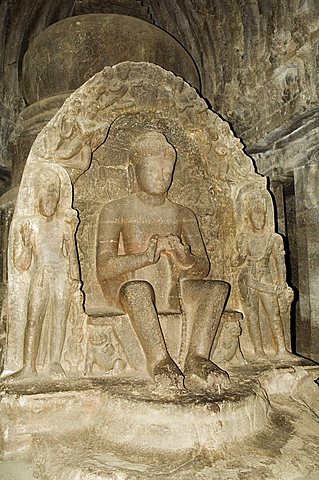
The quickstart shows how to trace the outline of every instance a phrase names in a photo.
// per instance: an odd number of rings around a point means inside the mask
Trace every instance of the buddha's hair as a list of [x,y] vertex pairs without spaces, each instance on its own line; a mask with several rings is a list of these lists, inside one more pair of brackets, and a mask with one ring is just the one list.
[[150,131],[140,135],[135,141],[132,145],[130,149],[130,162],[135,166],[142,160],[149,157],[154,155],[166,157],[170,157],[174,162],[176,158],[176,152],[174,148],[168,141],[166,137],[161,133],[154,131]]

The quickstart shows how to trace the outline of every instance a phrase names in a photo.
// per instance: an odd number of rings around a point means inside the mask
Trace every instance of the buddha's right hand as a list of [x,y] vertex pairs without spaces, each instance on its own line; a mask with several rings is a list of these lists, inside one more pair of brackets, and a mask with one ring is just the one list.
[[148,265],[149,264],[155,264],[159,260],[160,254],[158,251],[158,240],[159,236],[157,235],[153,235],[149,240],[148,246],[145,252],[146,257]]

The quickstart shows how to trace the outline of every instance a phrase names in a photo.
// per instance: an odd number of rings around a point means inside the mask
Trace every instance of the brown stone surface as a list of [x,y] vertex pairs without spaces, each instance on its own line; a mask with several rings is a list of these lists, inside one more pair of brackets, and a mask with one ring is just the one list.
[[[115,5],[116,13],[126,13],[121,8],[128,8],[133,16],[142,17],[149,5],[155,22],[176,36],[191,53],[200,68],[205,95],[224,117],[231,120],[238,134],[243,136],[255,159],[259,172],[271,176],[271,186],[275,195],[279,232],[287,232],[284,220],[288,218],[288,233],[295,271],[298,262],[301,274],[300,293],[304,294],[302,315],[298,324],[298,348],[305,354],[317,359],[316,324],[316,297],[317,285],[315,219],[318,215],[318,208],[309,209],[308,200],[313,200],[315,189],[306,187],[305,177],[295,170],[308,164],[315,168],[317,163],[316,149],[318,144],[316,72],[318,9],[316,2],[273,2],[266,7],[259,2],[237,2],[203,1],[143,2],[143,7],[135,0],[123,0],[108,2],[89,0],[73,2],[22,2],[2,2],[0,9],[4,26],[0,54],[4,82],[1,88],[1,163],[8,167],[15,161],[14,181],[18,184],[33,133],[29,118],[21,119],[21,137],[14,157],[8,149],[8,138],[14,127],[16,115],[23,107],[20,78],[20,66],[29,41],[48,25],[72,13],[108,12]],[[293,394],[294,401],[282,388],[288,378],[279,376],[271,387],[263,385],[272,401],[282,413],[267,431],[242,445],[229,448],[222,459],[216,457],[214,466],[189,464],[169,470],[170,478],[233,478],[288,480],[298,478],[317,479],[316,423],[312,416],[317,407],[311,396],[316,399],[315,384],[300,382],[300,395]],[[71,478],[79,475],[84,478],[149,478],[153,475],[167,478],[168,471],[126,461],[116,455],[100,451],[91,455],[95,437],[86,436],[87,449],[72,436],[58,444],[79,445],[77,454],[71,458],[70,450],[56,447],[55,439],[39,442],[39,460],[49,478]],[[72,306],[64,354],[66,371],[75,373],[85,367],[78,362],[87,346],[86,362],[93,375],[113,374],[122,353],[117,336],[134,338],[127,317],[118,317],[116,331],[111,328],[107,317],[89,319],[84,343],[82,343],[82,327],[88,320]],[[243,306],[237,285],[238,271],[232,277],[233,291],[229,307],[220,324],[224,328],[218,333],[212,359],[227,369],[244,362],[241,356],[242,350],[252,351],[252,345],[247,344],[247,308],[243,319],[234,309]],[[199,195],[196,210],[208,252],[219,251],[219,245],[229,241],[236,254],[236,241],[224,234],[227,230],[226,212],[232,212],[232,202],[226,195],[216,198]],[[106,194],[111,200],[129,192],[126,181],[129,177],[124,169],[118,169],[111,150],[107,154],[109,163],[104,164],[103,147],[93,153],[97,163],[103,165],[93,171],[101,173],[101,181],[107,183]],[[182,324],[179,317],[160,318],[165,339],[173,358],[178,358]],[[179,202],[195,209],[191,202],[197,191],[177,179],[196,174],[185,154],[182,163],[185,169],[176,175],[176,190],[172,190]],[[1,199],[2,243],[2,258],[5,258],[7,236],[12,210],[11,192],[8,198]],[[24,463],[11,461],[0,465],[0,476],[15,479],[19,471],[31,478],[31,472]],[[213,269],[220,275],[232,271],[232,258],[216,257],[209,254]],[[133,367],[142,374],[145,368],[145,358],[138,343],[130,342],[130,357],[137,359]],[[241,226],[236,233],[242,236],[245,224],[248,229],[249,255],[258,252],[257,243],[252,244],[251,223],[242,223],[237,209],[234,218]],[[295,177],[297,197],[284,203],[280,192]],[[231,171],[225,162],[218,164],[218,177],[227,174],[229,186],[239,176],[239,170]],[[5,345],[6,309],[2,313],[0,331],[0,349]],[[207,214],[209,201],[218,209],[221,197],[224,204],[217,216]],[[270,238],[273,231],[272,218],[268,218],[265,232]],[[49,116],[37,117],[35,130],[45,124]],[[93,181],[90,192],[93,197],[99,184]],[[78,125],[71,135],[78,139]],[[300,236],[295,230],[296,222],[301,227]],[[291,206],[297,204],[297,219]],[[72,182],[78,173],[70,171]],[[115,141],[113,153],[120,151]],[[83,457],[89,458],[88,464],[82,464]],[[90,229],[82,233],[89,238]],[[56,458],[64,459],[61,467]],[[173,134],[171,140],[175,142],[178,135]],[[298,249],[293,241],[298,236]],[[280,399],[275,391],[284,393]],[[288,217],[284,213],[288,205]]]
[[277,2],[246,2],[230,1],[226,2],[208,0],[183,2],[176,0],[174,8],[170,8],[171,1],[154,2],[148,1],[154,20],[179,40],[190,52],[198,65],[202,80],[204,96],[208,98],[215,109],[231,122],[237,134],[242,137],[248,146],[263,143],[263,138],[269,133],[300,115],[305,111],[318,104],[318,75],[316,67],[318,59],[318,2],[285,1]]
[[[243,136],[248,146],[261,142],[267,133],[301,115],[304,111],[317,104],[317,90],[316,64],[318,41],[318,4],[314,1],[301,3],[297,0],[271,3],[264,6],[255,0],[248,5],[234,1],[225,2],[204,0],[199,3],[194,1],[164,0],[158,3],[149,0],[143,4],[150,9],[156,24],[174,36],[190,53],[197,63],[203,82],[203,92],[215,109],[224,115],[234,125],[238,135]],[[5,120],[2,132],[6,143],[16,115],[23,107],[21,91],[19,87],[19,66],[30,41],[49,25],[72,14],[74,2],[70,0],[61,2],[35,1],[33,5],[26,1],[14,3],[5,0],[2,4],[3,39],[1,56],[4,74],[4,90],[3,113]],[[140,2],[132,0],[124,2],[136,17],[140,17],[141,7]],[[97,12],[96,2],[85,2],[85,13]],[[99,13],[109,13],[109,6],[99,1]],[[4,149],[3,162],[7,155]]]
[[[200,89],[200,82],[194,62],[185,49],[172,37],[153,25],[133,17],[111,14],[93,14],[67,18],[51,26],[34,39],[24,57],[22,80],[25,100],[29,104],[54,95],[73,91],[106,65],[111,66],[124,61],[144,61],[157,64],[183,78],[196,88]],[[97,49],[99,53],[92,62],[92,56]],[[70,62],[69,58],[77,58],[76,62]]]
[[290,368],[246,370],[246,375],[237,372],[233,378],[233,388],[225,395],[191,397],[184,393],[178,398],[159,398],[142,383],[137,384],[127,380],[120,384],[111,379],[100,381],[87,380],[51,382],[49,392],[47,384],[35,384],[5,388],[6,395],[1,402],[1,428],[6,432],[2,445],[3,459],[0,463],[0,474],[14,480],[38,478],[42,480],[51,479],[112,480],[119,477],[128,480],[148,480],[168,478],[172,480],[192,479],[215,480],[222,478],[257,480],[294,480],[298,478],[316,480],[319,469],[317,446],[319,432],[317,418],[318,413],[317,388],[313,381],[319,373],[318,368],[298,366],[294,369]]
[[[126,13],[141,18],[148,8],[156,24],[169,32],[185,46],[197,63],[203,83],[203,92],[215,109],[232,123],[238,135],[243,137],[249,151],[253,153],[259,172],[286,183],[293,178],[292,169],[307,163],[318,143],[317,111],[318,107],[317,75],[318,25],[318,6],[316,2],[298,2],[297,0],[271,3],[266,7],[255,0],[248,5],[234,1],[226,2],[204,0],[199,3],[191,1],[155,2],[149,1],[142,4],[134,0],[103,2],[88,1],[51,3],[38,0],[31,6],[30,2],[9,2],[5,0],[1,6],[3,41],[0,55],[3,74],[1,113],[1,164],[11,168],[14,162],[12,177],[16,185],[19,181],[29,146],[37,132],[30,133],[27,128],[26,137],[18,141],[18,149],[9,149],[9,138],[14,128],[16,117],[23,107],[22,84],[19,80],[23,56],[31,40],[49,25],[73,13],[110,13],[112,7],[115,13]],[[284,212],[279,205],[279,225],[283,223]],[[298,260],[296,259],[291,269],[296,269]],[[307,269],[305,262],[300,268]],[[42,126],[36,121],[37,128]]]
[[75,0],[72,14],[75,16],[79,15],[97,13],[120,14],[134,17],[153,23],[148,6],[143,5],[143,0]]
[[[98,376],[108,373],[119,377],[136,370],[159,383],[164,388],[182,386],[192,391],[227,389],[228,375],[215,365],[233,362],[244,366],[246,361],[291,360],[288,317],[290,300],[285,278],[284,255],[280,237],[273,233],[272,203],[263,179],[254,172],[250,159],[244,154],[240,141],[233,136],[226,122],[210,111],[194,90],[179,78],[153,64],[126,62],[113,67],[107,67],[73,94],[37,138],[32,148],[24,173],[11,230],[9,253],[7,372],[23,368],[8,380],[13,382],[38,374],[51,377],[81,374]],[[237,332],[235,338],[225,319],[218,328],[229,287],[231,288],[226,317],[237,319]],[[174,328],[167,325],[169,314],[180,316]],[[244,320],[238,325],[238,311],[244,312]],[[229,342],[234,344],[226,354]]]

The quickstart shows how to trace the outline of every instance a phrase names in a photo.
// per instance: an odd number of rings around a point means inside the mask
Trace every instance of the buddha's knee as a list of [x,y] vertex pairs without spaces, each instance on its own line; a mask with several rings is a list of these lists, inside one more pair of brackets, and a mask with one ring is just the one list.
[[195,295],[197,299],[202,298],[202,297],[207,298],[212,296],[220,298],[225,298],[228,296],[230,288],[229,284],[223,281],[215,280],[204,280],[187,280],[183,281],[182,286],[182,290],[185,294],[190,295]]
[[227,283],[223,281],[217,280],[206,280],[207,284],[208,284],[207,288],[216,295],[223,297],[227,297],[229,293],[230,289],[230,285]]
[[123,284],[120,290],[120,298],[121,302],[133,302],[148,299],[152,300],[154,303],[154,292],[153,288],[151,284],[145,281],[139,280],[133,280]]

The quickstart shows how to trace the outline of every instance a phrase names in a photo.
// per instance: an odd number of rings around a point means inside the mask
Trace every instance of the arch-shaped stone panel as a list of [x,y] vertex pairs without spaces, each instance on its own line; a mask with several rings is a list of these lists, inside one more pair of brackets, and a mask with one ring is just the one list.
[[[242,188],[266,192],[265,179],[256,174],[251,160],[244,152],[240,140],[235,138],[228,124],[212,111],[194,89],[180,78],[156,65],[145,63],[124,62],[113,67],[107,67],[93,77],[69,97],[63,106],[37,137],[29,155],[22,180],[11,230],[9,252],[9,287],[8,291],[9,345],[7,356],[7,369],[14,370],[21,365],[24,327],[26,323],[27,305],[30,289],[36,288],[32,282],[32,262],[29,270],[21,272],[14,263],[14,250],[21,241],[21,223],[28,217],[38,219],[37,201],[34,193],[39,187],[40,172],[52,169],[58,173],[61,183],[58,217],[63,224],[71,224],[64,214],[73,210],[74,251],[78,253],[80,277],[83,282],[84,308],[91,314],[90,298],[96,286],[92,280],[94,273],[95,240],[91,237],[95,227],[99,211],[103,202],[127,195],[134,187],[128,159],[128,149],[136,132],[156,129],[164,133],[176,149],[178,158],[170,197],[193,209],[197,214],[211,263],[210,278],[225,280],[235,287],[237,281],[237,271],[231,263],[236,242],[236,232],[241,213],[236,207]],[[241,309],[240,299],[235,288],[228,303],[231,309]],[[81,309],[80,283],[69,299]],[[271,210],[268,228],[274,229]],[[79,226],[75,225],[74,218],[79,214]],[[45,316],[52,317],[52,310],[48,308]]]

